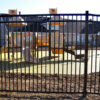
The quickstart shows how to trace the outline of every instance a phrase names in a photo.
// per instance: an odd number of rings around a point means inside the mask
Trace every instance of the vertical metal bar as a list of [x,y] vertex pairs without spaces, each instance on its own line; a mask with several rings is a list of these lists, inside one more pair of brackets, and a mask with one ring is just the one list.
[[8,60],[10,60],[10,51],[9,53],[10,49],[9,51],[10,44],[10,40],[9,29],[9,17],[7,17],[8,23],[7,22],[8,26]]
[[[1,85],[1,90],[3,90],[3,84],[2,86],[3,82],[3,79],[2,74],[3,76],[2,65],[3,61],[2,60],[3,60],[2,53],[2,43],[1,45],[1,49],[0,47],[1,51],[1,58],[0,56],[1,59],[1,64],[0,62],[1,66],[1,83],[0,81]],[[0,29],[2,28],[2,24],[4,23],[0,23]],[[0,35],[2,37],[1,35],[2,35],[2,31],[0,30]],[[1,16],[0,21],[3,21],[1,19],[3,18]],[[0,37],[1,41],[2,41],[2,38],[1,39]],[[0,41],[0,43],[1,43],[1,42]]]
[[59,60],[60,56],[59,58],[60,54],[59,56],[61,47],[60,40],[60,17],[62,16],[58,15],[60,16],[56,16],[59,18],[55,21],[57,22],[57,20],[59,20],[58,25],[59,25],[58,28],[58,39],[57,43],[58,55],[58,92],[60,92],[60,83],[59,85],[60,81],[60,69],[59,62],[60,58]]
[[[33,44],[33,49],[32,47],[33,51],[32,49],[33,57],[33,63],[34,61],[34,56],[37,56],[35,55],[36,51],[36,35],[34,31],[35,31],[34,26],[34,22],[32,22],[33,30],[32,29],[33,35],[32,33],[33,37],[32,35],[33,40],[32,38],[33,42],[32,40]],[[35,83],[34,76],[34,63],[33,66],[33,85],[32,83],[33,87],[32,91],[34,91],[34,81]],[[34,19],[34,16],[32,16],[32,19]],[[35,40],[34,41],[34,39],[35,39]],[[35,42],[35,43],[34,44],[34,42]],[[35,47],[34,48],[34,46],[35,46]]]
[[[60,89],[59,85],[60,87],[59,82],[59,75],[60,77],[59,73],[60,75],[59,70],[60,72],[59,63],[59,56],[60,44],[60,16],[61,15],[57,16],[59,21],[58,23],[59,27],[57,28],[59,28],[58,33],[58,42],[57,40],[58,47],[57,45],[58,53],[58,91],[59,93]],[[57,20],[56,19],[56,21],[57,21]]]
[[[39,28],[38,17],[37,15],[37,20],[36,24],[37,28],[36,31],[37,29],[37,63],[38,61],[39,57],[38,59],[39,54],[38,51],[39,53],[38,49],[39,45],[38,44],[38,36],[39,32],[38,34]],[[38,91],[38,83],[39,85],[38,78],[38,72],[39,68],[38,67],[38,62],[37,64],[37,93]]]
[[[14,62],[14,26],[11,26],[12,36],[12,59],[13,67],[12,65],[13,69],[13,92],[15,90],[14,83],[15,85],[14,73],[14,67],[15,69]],[[11,22],[12,20],[12,24],[14,20],[13,16]]]
[[[54,90],[52,91],[55,91],[55,83],[56,85],[55,81],[56,83],[55,76],[55,37],[56,39],[55,34],[55,24],[56,26],[55,22],[54,23],[54,30],[53,35],[54,33],[53,37],[54,36],[53,38],[54,42],[53,40],[54,44],[53,42],[54,48],[53,47],[54,51]],[[55,21],[55,16],[54,17],[54,21]]]
[[[9,23],[9,17],[7,17],[8,23],[8,61],[10,61],[10,41],[11,43],[10,38],[11,38],[10,35],[9,28],[10,30]],[[11,88],[11,86],[10,83],[11,85],[10,80],[11,82],[10,75],[10,67],[9,68],[9,91]],[[9,63],[8,66],[10,66],[10,65]]]
[[[90,92],[92,92],[92,85],[93,73],[92,74],[93,70],[93,61],[94,63],[93,59],[93,55],[94,51],[93,53],[94,48],[93,44],[94,40],[93,31],[94,33],[94,22],[92,22],[92,31],[93,29],[91,36],[92,34],[91,39],[91,71],[90,84]],[[94,16],[92,16],[92,20],[94,20]]]
[[[6,87],[6,72],[2,74],[4,74],[4,90],[7,90],[5,89]],[[6,38],[5,33],[5,23],[3,27],[4,31],[3,29],[4,33],[4,41],[5,39],[4,43],[6,41],[5,36]],[[6,60],[5,57],[5,52],[6,54],[5,49],[6,49],[4,44],[4,61]],[[5,61],[4,64],[4,69],[2,69],[6,71],[6,66]],[[5,22],[5,18],[4,16],[4,20]]]
[[[82,40],[82,31],[81,33],[82,27],[82,23],[85,23],[83,22],[82,21],[82,16],[80,16],[80,34],[79,39],[80,37],[79,41],[80,43],[79,42],[80,54],[81,56],[82,52],[82,43],[83,45]],[[80,57],[80,61],[79,64],[80,62],[79,67],[79,83],[78,92],[80,92],[80,87],[81,81],[80,83],[81,73],[81,64],[82,62]]]
[[[19,88],[18,83],[19,85],[18,80],[18,65],[17,67],[18,60],[17,62],[18,58],[17,51],[18,44],[17,46],[17,32],[18,28],[17,24],[19,23],[17,19],[18,19],[17,15],[15,19],[16,19],[16,20],[15,24],[17,25],[13,28],[16,28],[15,35],[16,37],[14,38],[15,40],[15,47],[14,45],[15,50],[16,54],[15,52],[16,56],[16,67],[17,78],[16,82],[17,80],[17,92],[18,90],[18,86]],[[14,59],[15,59],[15,58],[14,57]]]
[[[30,27],[31,23],[29,21],[29,34],[28,35],[29,39],[28,37],[29,41],[28,39],[29,45],[29,56],[28,54],[29,58],[29,62],[31,62],[30,56],[31,52],[31,42],[30,37],[31,39],[31,34]],[[29,66],[29,90],[27,91],[30,91],[30,63]],[[28,22],[30,19],[30,17],[28,17]]]
[[[72,63],[72,54],[71,57],[71,67],[70,76],[71,74],[70,81],[70,92],[72,92],[72,70],[73,66],[72,65],[73,61]],[[71,51],[72,50],[73,42],[73,15],[71,20],[72,20],[71,24],[72,24],[71,30],[72,28],[72,33],[70,34],[72,39],[71,41],[70,39],[71,45],[70,43],[71,47]]]
[[[4,52],[4,59],[6,62],[6,44],[7,40],[6,35],[7,35],[5,30],[6,26],[5,25],[7,24],[4,24],[4,34],[5,38],[4,36],[5,41]],[[6,79],[7,81],[6,74],[6,67],[7,67],[5,62],[4,66],[5,74],[5,91],[6,89]],[[6,19],[6,17],[4,17],[4,22]]]
[[[43,38],[43,34],[42,30],[43,32],[43,27],[41,27],[41,34],[40,32],[41,36],[41,93],[42,91],[42,56],[44,55],[42,55],[43,43],[44,42]],[[41,16],[42,18],[43,20],[43,16]]]
[[[27,86],[27,83],[26,83],[26,31],[27,31],[28,27],[27,28],[25,27],[25,33],[24,33],[24,37],[23,38],[25,38],[25,40],[24,39],[21,40],[22,41],[22,45],[21,45],[22,46],[22,50],[21,51],[24,49],[25,49],[24,55],[25,54],[25,91],[26,91],[26,86]],[[25,20],[28,20],[27,16],[25,16]],[[22,55],[22,52],[21,52],[21,55]],[[22,38],[22,36],[21,37]],[[22,58],[22,56],[21,57]],[[23,41],[24,40],[24,41]]]
[[[90,48],[91,50],[91,70],[90,83],[90,93],[92,89],[92,83],[91,85],[92,81],[92,72],[93,68],[92,70],[93,66],[93,35],[92,33],[91,40]],[[93,22],[92,24],[92,30],[93,28]],[[92,19],[93,21],[93,16]]]
[[[51,59],[51,20],[49,23],[49,59]],[[50,16],[50,21],[51,19],[51,14]]]
[[63,23],[62,21],[63,25],[63,57],[62,70],[62,93],[64,90],[63,85],[64,87],[64,81],[63,83],[64,79],[63,80],[64,73],[64,57],[65,59],[64,54],[64,50],[65,46],[64,41],[65,43],[64,38],[64,34],[65,36],[64,29],[64,22],[65,24],[64,19],[64,15],[62,16],[63,18]]
[[[76,87],[77,75],[76,76],[77,72],[76,74],[77,70],[77,61],[75,57],[75,83],[74,87],[75,85],[74,92],[76,92]],[[77,19],[78,16],[76,16],[76,51],[75,55],[77,55],[77,34],[78,36],[77,31],[77,22],[78,24]]]
[[[51,30],[52,32],[51,27],[51,21],[50,21],[49,25],[49,58],[50,62],[49,69],[49,93],[51,90]],[[50,16],[50,20],[51,20],[52,20],[51,14]]]
[[[92,16],[93,23],[92,24],[92,30],[93,28],[92,35],[92,52],[91,53],[92,59],[91,63],[92,61],[91,65],[92,64],[92,70],[94,73],[95,69],[94,71],[93,67],[95,67],[95,65],[93,65],[95,61],[93,60],[95,59],[93,59],[95,55],[94,54],[95,50],[94,52],[95,45],[94,44],[94,38],[95,40],[94,36],[95,28],[94,30],[95,20],[95,16]],[[91,79],[91,92],[94,92],[94,85],[92,85],[92,82],[94,79]],[[93,75],[93,73],[91,71],[92,78],[94,78]],[[94,84],[95,84],[95,83],[94,82]]]
[[[67,38],[66,45],[67,43],[67,48],[68,50],[69,40],[69,36],[68,38],[69,34],[69,26],[70,22],[66,22],[67,24]],[[67,61],[66,64],[67,62],[66,67],[66,73],[67,75],[68,73],[69,67],[68,69],[69,65],[68,67],[68,52],[67,54],[67,58],[66,56]],[[66,74],[66,93],[67,91],[68,93],[68,78]],[[69,16],[67,16],[67,20],[69,20]]]
[[[18,49],[17,40],[18,36],[17,38],[18,34],[17,36],[18,32],[18,28],[19,28],[16,24],[17,28],[16,26],[16,46],[15,44],[16,52],[16,61],[17,73],[17,92],[19,89],[19,84],[18,79],[19,75],[18,70]],[[16,21],[16,23],[17,25],[18,21]],[[17,19],[17,16],[16,17]]]
[[64,55],[65,43],[65,30],[64,32],[65,28],[65,23],[64,19],[65,15],[63,15],[63,62],[65,57]]
[[90,12],[86,11],[86,27],[85,40],[85,60],[84,73],[84,85],[83,96],[86,97],[87,91],[87,74],[88,60],[88,19],[89,13]]
[[[22,48],[23,47],[23,43],[25,40],[23,42],[23,35],[22,30],[23,32],[22,27],[22,21],[21,23],[19,36],[20,44],[19,46]],[[22,59],[23,61],[22,53],[22,49],[19,49],[18,51],[19,54],[19,50],[20,50],[21,54],[20,56],[21,56],[20,62],[21,60],[20,64],[21,72],[21,92],[23,87],[22,82],[22,69],[23,71],[22,66]]]
[[[96,85],[97,81],[96,83],[97,75],[97,57],[98,47],[97,43],[98,41],[98,37],[96,32],[95,40],[93,41],[95,41],[95,45],[94,50],[96,50],[95,53],[95,74],[94,87],[94,94],[96,91]],[[98,27],[98,17],[96,17],[96,20],[95,25],[97,26],[97,30],[99,30]]]
[[[48,16],[46,16],[46,43],[45,54],[46,58],[47,56],[47,49],[48,39],[47,41],[48,37],[47,28],[48,20],[48,18],[47,20]],[[47,76],[46,70],[47,72],[47,64],[45,59],[45,93],[47,90],[47,84],[46,80],[47,82],[46,78],[47,80],[46,74]]]

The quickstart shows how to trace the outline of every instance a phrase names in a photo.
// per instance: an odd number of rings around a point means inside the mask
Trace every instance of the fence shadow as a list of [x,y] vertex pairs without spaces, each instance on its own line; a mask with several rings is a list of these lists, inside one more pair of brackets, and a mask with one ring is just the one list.
[[[26,61],[22,62],[18,62],[14,63],[10,61],[4,61],[0,60],[0,71],[14,70],[15,69],[22,68],[26,68],[31,66],[35,67],[34,66],[42,65],[53,64],[59,64],[63,63],[61,64],[71,62],[71,63],[76,62],[81,62],[79,61],[84,62],[84,60],[59,60],[58,61],[58,56],[54,57],[56,56],[49,57],[48,55],[47,57],[43,57],[39,59],[39,63],[35,64],[32,62],[24,62]],[[55,60],[52,61],[51,59],[55,59]],[[56,59],[56,58],[57,58],[57,59]]]

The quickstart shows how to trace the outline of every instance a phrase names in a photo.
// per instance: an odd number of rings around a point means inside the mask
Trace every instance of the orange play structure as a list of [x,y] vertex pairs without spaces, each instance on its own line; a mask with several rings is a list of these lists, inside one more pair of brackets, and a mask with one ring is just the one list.
[[45,36],[38,35],[36,39],[36,46],[49,46],[49,35],[43,35]]

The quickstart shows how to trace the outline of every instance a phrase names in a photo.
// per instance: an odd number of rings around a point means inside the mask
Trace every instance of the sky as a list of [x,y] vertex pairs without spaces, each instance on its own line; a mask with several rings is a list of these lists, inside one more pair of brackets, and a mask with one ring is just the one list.
[[57,8],[59,14],[60,13],[85,13],[86,9],[87,10],[91,13],[96,14],[100,14],[100,0],[0,0],[0,13],[8,13],[8,9],[17,9],[19,13],[20,10],[21,12],[21,14],[48,14],[49,12],[49,8]]

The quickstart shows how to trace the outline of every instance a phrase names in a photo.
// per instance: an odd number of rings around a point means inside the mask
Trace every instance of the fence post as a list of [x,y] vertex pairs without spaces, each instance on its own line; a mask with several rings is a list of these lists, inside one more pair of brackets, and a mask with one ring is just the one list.
[[84,85],[83,96],[86,97],[87,91],[87,74],[88,60],[88,17],[89,13],[90,12],[86,11],[85,23],[86,27],[85,38],[85,60],[84,64],[85,62],[84,71]]

